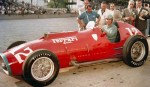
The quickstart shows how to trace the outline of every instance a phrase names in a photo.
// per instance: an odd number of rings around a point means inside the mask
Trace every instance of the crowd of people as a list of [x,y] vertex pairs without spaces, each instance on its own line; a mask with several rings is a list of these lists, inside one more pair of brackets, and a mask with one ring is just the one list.
[[18,15],[33,14],[42,14],[46,13],[46,9],[45,11],[43,8],[29,4],[30,3],[25,3],[24,1],[20,2],[16,2],[6,1],[0,0],[0,14],[3,15]]
[[117,26],[114,26],[114,24],[115,22],[120,20],[128,23],[134,26],[138,29],[146,36],[145,31],[148,27],[149,31],[149,34],[147,35],[150,35],[150,26],[149,22],[150,18],[150,9],[149,4],[144,4],[143,6],[142,0],[136,0],[136,2],[133,0],[129,0],[128,5],[125,9],[121,10],[117,10],[116,7],[115,3],[109,3],[109,5],[106,1],[102,1],[100,4],[100,9],[97,11],[96,11],[92,9],[92,5],[88,0],[84,0],[84,5],[82,6],[80,5],[78,9],[79,11],[79,16],[77,17],[77,21],[79,25],[79,31],[84,30],[85,30],[88,25],[89,27],[89,23],[94,22],[95,26],[96,27],[100,27],[107,35],[108,39],[110,39],[110,41],[113,41],[113,38],[115,38],[117,33],[116,28],[117,30]]

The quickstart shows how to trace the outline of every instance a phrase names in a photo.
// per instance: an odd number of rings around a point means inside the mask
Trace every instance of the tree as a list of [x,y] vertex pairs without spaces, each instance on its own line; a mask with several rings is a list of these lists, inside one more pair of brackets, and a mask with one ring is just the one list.
[[67,7],[65,5],[65,1],[67,0],[51,0],[48,4],[49,7],[54,8],[62,8]]

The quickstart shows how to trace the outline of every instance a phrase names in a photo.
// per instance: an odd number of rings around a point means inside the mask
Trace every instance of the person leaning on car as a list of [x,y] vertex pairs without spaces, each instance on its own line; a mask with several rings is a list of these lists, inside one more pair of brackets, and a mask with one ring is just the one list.
[[114,25],[113,22],[113,17],[110,13],[106,18],[105,21],[106,19],[106,25],[103,26],[101,30],[102,30],[103,34],[106,34],[107,37],[110,42],[116,42],[117,32],[118,32],[117,28],[118,27]]
[[[92,5],[89,3],[86,8],[86,11],[82,13],[82,14],[78,16],[77,21],[80,27],[80,30],[79,31],[87,29],[86,28],[87,23],[88,25],[88,22],[93,21],[95,22],[95,26],[98,26],[98,24],[100,20],[100,15],[96,13],[98,12],[92,10]],[[82,21],[83,21],[83,22],[82,23]]]

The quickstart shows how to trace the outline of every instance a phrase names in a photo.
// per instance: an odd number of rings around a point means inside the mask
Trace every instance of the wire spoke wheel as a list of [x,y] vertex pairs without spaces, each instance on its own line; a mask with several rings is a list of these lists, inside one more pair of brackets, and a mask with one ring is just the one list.
[[134,43],[131,49],[131,56],[134,61],[138,61],[137,62],[142,60],[145,54],[145,47],[143,43],[139,41],[138,41]]
[[51,77],[54,71],[54,64],[51,59],[50,59],[46,57],[41,57],[36,60],[34,62],[31,67],[31,73],[33,77],[37,80],[42,81],[46,80]]
[[145,37],[141,35],[133,35],[129,37],[126,41],[123,47],[123,59],[124,63],[132,67],[137,67],[142,66],[145,62],[147,58],[149,50],[148,43]]
[[49,51],[44,49],[39,49],[41,50],[37,50],[32,53],[28,56],[24,62],[23,67],[23,76],[24,80],[33,86],[38,87],[42,86],[46,86],[53,82],[56,78],[59,72],[59,62],[56,55],[53,53]]

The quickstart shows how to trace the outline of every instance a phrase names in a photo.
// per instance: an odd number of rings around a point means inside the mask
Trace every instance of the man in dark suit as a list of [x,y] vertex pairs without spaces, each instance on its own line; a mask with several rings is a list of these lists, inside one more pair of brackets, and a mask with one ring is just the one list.
[[138,11],[138,15],[137,15],[135,23],[135,27],[138,28],[145,36],[145,31],[147,27],[147,19],[149,19],[150,18],[150,14],[149,14],[148,10],[143,7],[142,6],[142,0],[137,0],[136,3],[136,10]]
[[[147,34],[149,35],[146,36],[150,37],[150,19],[148,19],[147,22],[147,32],[148,30]],[[144,6],[149,12],[150,15],[150,5],[146,3],[145,2]]]
[[137,13],[136,9],[134,7],[134,2],[135,4],[134,0],[129,0],[128,5],[128,7],[124,9],[122,13],[123,13],[122,16],[123,21],[124,21],[134,26],[135,25],[135,21]]

